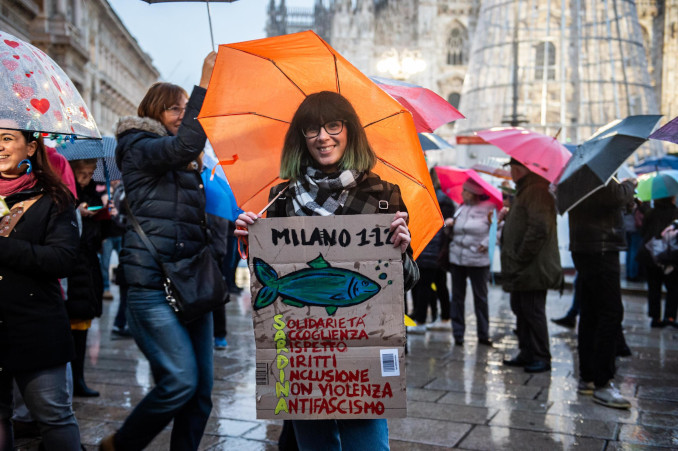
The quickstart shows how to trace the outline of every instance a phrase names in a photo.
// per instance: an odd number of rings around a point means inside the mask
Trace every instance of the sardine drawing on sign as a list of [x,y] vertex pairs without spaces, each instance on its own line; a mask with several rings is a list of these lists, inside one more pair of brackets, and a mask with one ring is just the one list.
[[359,273],[351,270],[333,267],[320,255],[308,263],[309,268],[305,268],[280,277],[271,266],[261,259],[255,257],[253,261],[255,276],[263,286],[258,293],[254,302],[254,311],[272,304],[278,297],[282,297],[282,302],[288,305],[297,307],[312,306],[324,307],[329,315],[333,315],[339,307],[346,307],[362,303],[376,295],[381,289],[379,284]]

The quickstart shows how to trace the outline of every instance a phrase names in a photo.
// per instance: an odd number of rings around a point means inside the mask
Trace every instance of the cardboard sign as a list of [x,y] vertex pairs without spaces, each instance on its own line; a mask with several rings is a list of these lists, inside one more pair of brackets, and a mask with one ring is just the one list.
[[393,247],[389,231],[392,215],[376,214],[321,217],[304,217],[260,219],[249,228],[249,263],[256,348],[256,389],[257,419],[329,419],[389,418],[406,416],[406,386],[404,361],[405,327],[403,322],[404,304],[403,270],[400,250]]

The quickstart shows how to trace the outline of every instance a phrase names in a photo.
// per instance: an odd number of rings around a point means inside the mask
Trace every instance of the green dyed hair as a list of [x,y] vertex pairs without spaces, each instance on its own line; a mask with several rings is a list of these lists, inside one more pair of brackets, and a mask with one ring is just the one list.
[[342,120],[347,131],[347,145],[344,153],[338,164],[340,170],[354,170],[364,172],[372,169],[376,163],[377,158],[369,143],[366,135],[355,110],[349,101],[340,94],[328,91],[311,94],[301,103],[293,117],[285,138],[281,157],[280,174],[281,179],[297,180],[303,177],[307,166],[313,166],[315,162],[309,152],[302,130],[311,126],[315,126],[334,120]]

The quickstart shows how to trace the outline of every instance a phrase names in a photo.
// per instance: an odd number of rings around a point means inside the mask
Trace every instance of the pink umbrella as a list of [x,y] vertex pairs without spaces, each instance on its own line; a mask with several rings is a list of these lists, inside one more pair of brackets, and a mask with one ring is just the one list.
[[571,157],[571,154],[556,138],[519,127],[498,127],[477,132],[475,133],[483,139],[499,148],[513,158],[519,161],[530,170],[551,182],[554,183]]
[[445,166],[436,166],[435,170],[438,176],[440,182],[441,188],[451,199],[460,204],[463,202],[462,193],[462,189],[464,182],[470,178],[480,186],[490,198],[489,200],[500,210],[503,206],[502,194],[500,190],[484,180],[477,172],[472,169],[463,169]]
[[379,77],[370,77],[381,89],[390,95],[412,114],[415,123],[415,127],[418,133],[431,133],[436,129],[445,124],[464,117],[461,113],[448,102],[437,94],[426,88],[413,84],[391,79]]

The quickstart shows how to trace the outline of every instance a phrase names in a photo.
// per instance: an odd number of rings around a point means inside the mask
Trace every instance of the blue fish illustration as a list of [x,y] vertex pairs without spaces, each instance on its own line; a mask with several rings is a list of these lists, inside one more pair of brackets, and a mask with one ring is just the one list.
[[346,269],[332,267],[320,254],[316,259],[308,262],[309,268],[305,268],[280,277],[272,267],[261,259],[254,257],[254,272],[258,280],[263,286],[257,295],[254,304],[255,311],[271,304],[280,296],[285,304],[296,307],[311,306],[317,306],[324,307],[329,315],[333,315],[339,307],[344,307],[359,304],[366,301],[378,293],[381,289],[380,285],[359,273]]

